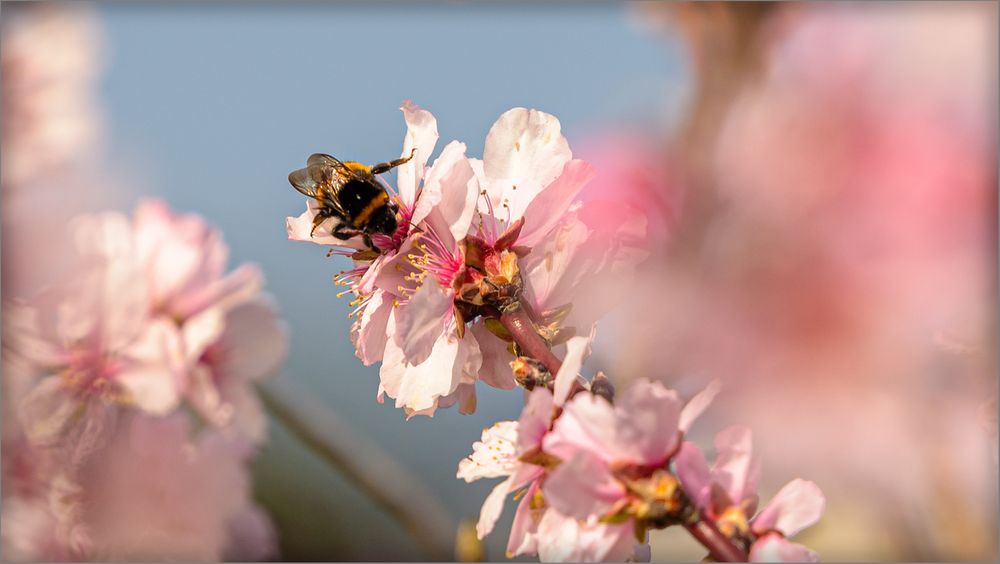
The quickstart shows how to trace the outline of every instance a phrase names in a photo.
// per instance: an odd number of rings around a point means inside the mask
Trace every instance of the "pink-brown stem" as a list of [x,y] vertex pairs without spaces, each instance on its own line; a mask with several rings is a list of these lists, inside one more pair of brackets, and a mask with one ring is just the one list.
[[515,311],[499,314],[499,320],[523,352],[528,356],[540,362],[554,376],[558,373],[562,362],[552,353],[547,344],[536,332],[532,321],[525,310],[519,307]]
[[685,525],[685,527],[697,541],[707,548],[712,558],[719,562],[748,562],[748,556],[740,549],[733,545],[727,537],[721,533],[711,521],[702,519],[694,523]]

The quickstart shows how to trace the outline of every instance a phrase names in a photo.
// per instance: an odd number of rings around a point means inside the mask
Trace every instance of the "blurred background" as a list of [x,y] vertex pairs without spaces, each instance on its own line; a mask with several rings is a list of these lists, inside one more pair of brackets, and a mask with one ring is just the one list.
[[[405,422],[401,410],[375,403],[378,367],[364,368],[354,355],[346,300],[336,300],[330,279],[347,261],[324,257],[325,249],[286,240],[284,218],[304,208],[285,176],[317,150],[368,163],[397,156],[405,129],[398,105],[408,98],[436,114],[442,144],[458,138],[477,156],[490,125],[503,110],[524,105],[557,115],[576,155],[593,161],[599,172],[586,194],[623,200],[650,221],[650,256],[635,287],[607,289],[628,297],[602,327],[593,364],[624,386],[630,378],[656,377],[689,396],[717,377],[726,390],[694,431],[701,443],[732,422],[749,424],[762,457],[765,498],[794,476],[815,480],[829,499],[825,518],[800,539],[827,560],[994,560],[997,554],[997,15],[994,3],[585,3],[162,3],[5,3],[2,12],[3,298],[22,297],[61,272],[65,222],[78,213],[106,209],[130,211],[141,198],[158,197],[223,229],[232,263],[258,263],[291,333],[284,378],[359,436],[384,451],[440,501],[456,531],[462,520],[475,519],[492,483],[455,480],[456,466],[485,426],[519,414],[522,394],[479,387],[478,412],[466,417],[451,409]],[[422,560],[427,556],[397,523],[275,421],[253,467],[255,495],[275,521],[284,560]],[[704,552],[681,532],[654,533],[653,560],[698,560]],[[502,560],[512,510],[485,543],[485,557]]]

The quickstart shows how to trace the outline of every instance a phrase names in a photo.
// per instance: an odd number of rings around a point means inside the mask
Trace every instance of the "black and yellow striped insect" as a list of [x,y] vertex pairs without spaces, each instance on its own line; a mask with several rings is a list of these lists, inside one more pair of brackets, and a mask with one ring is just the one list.
[[351,161],[343,162],[327,154],[314,154],[309,157],[305,168],[291,172],[288,177],[290,184],[299,192],[316,200],[319,206],[310,235],[327,219],[333,218],[338,221],[331,229],[331,234],[342,241],[361,234],[367,246],[372,247],[370,234],[379,233],[390,236],[396,232],[398,208],[376,176],[407,162],[413,157],[415,150],[407,157],[371,166]]

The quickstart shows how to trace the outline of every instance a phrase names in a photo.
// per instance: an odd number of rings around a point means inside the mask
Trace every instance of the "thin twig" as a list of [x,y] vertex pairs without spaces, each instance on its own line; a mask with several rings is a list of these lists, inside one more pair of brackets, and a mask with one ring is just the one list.
[[439,561],[454,559],[455,521],[434,495],[388,454],[355,432],[329,409],[309,396],[298,391],[288,382],[278,379],[259,386],[260,395],[269,413],[311,450],[338,472],[356,485],[358,489],[409,532],[430,559]]
[[713,559],[718,562],[746,562],[749,558],[744,552],[732,544],[727,537],[721,533],[715,525],[709,521],[703,519],[691,524],[684,525],[685,527],[697,541],[708,549]]

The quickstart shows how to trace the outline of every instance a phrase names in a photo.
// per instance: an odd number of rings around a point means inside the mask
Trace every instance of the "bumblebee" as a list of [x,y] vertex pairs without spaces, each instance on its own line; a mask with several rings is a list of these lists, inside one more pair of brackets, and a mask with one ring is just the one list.
[[331,232],[333,236],[341,240],[346,240],[361,234],[367,246],[373,247],[370,236],[375,233],[392,236],[396,231],[398,206],[391,200],[385,188],[376,176],[408,162],[414,156],[415,148],[408,157],[369,166],[356,162],[343,162],[327,154],[313,154],[308,158],[306,168],[293,171],[288,176],[289,183],[300,193],[316,200],[319,205],[309,236],[328,218],[334,218],[338,220]]

